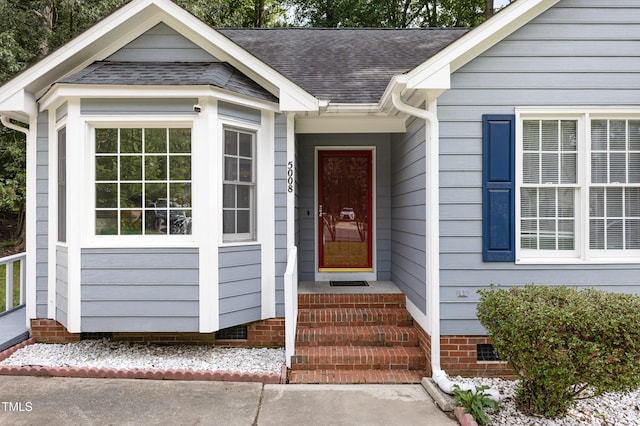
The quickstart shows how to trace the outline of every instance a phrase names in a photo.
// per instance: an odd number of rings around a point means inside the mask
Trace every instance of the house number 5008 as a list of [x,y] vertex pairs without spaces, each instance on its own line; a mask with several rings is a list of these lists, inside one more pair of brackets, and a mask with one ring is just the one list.
[[292,193],[294,189],[294,176],[293,178],[294,172],[294,166],[293,161],[289,161],[287,167],[287,185],[288,189],[287,189],[289,193]]

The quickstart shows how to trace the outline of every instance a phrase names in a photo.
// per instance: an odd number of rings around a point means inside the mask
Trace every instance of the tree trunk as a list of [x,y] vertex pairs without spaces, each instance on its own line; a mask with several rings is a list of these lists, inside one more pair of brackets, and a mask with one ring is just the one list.
[[260,28],[264,27],[264,20],[265,4],[264,0],[256,0],[255,3],[255,7],[256,17],[255,26],[256,28]]
[[494,0],[485,0],[485,15],[486,19],[487,19],[491,18],[494,14]]
[[14,238],[16,242],[16,247],[21,251],[26,251],[26,240],[25,233],[26,229],[25,225],[26,221],[26,210],[24,204],[20,208],[18,216],[17,221]]
[[53,3],[44,6],[41,10],[35,12],[40,18],[42,24],[46,31],[44,37],[39,43],[39,51],[40,57],[45,57],[50,53],[50,49],[49,42],[50,38],[53,33],[54,19],[54,7]]

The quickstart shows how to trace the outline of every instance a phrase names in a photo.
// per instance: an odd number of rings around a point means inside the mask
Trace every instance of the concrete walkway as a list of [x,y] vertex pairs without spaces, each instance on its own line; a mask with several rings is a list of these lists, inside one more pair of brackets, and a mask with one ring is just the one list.
[[172,424],[189,425],[201,424],[230,426],[235,425],[412,425],[447,426],[457,425],[456,421],[439,410],[421,385],[264,385],[257,383],[162,381],[147,380],[22,377],[0,376],[0,424],[23,425],[168,425]]

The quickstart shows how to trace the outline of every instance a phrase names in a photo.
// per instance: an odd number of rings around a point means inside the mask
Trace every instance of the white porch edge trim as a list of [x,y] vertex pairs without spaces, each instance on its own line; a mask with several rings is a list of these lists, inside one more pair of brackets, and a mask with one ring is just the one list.
[[285,317],[285,358],[287,367],[291,368],[291,358],[295,353],[295,342],[297,326],[298,300],[298,270],[297,247],[292,245],[289,250],[286,270],[284,276]]

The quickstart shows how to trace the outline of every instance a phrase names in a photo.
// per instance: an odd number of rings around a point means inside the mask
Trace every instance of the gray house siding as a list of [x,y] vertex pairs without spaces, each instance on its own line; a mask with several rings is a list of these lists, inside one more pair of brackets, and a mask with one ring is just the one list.
[[67,326],[68,300],[68,251],[65,246],[57,246],[56,249],[56,320],[65,326]]
[[220,247],[219,252],[219,323],[221,329],[262,319],[261,318],[261,248],[258,244],[253,246]]
[[81,100],[81,113],[93,115],[129,115],[134,114],[143,115],[166,114],[194,115],[193,109],[193,105],[198,103],[197,98],[171,99],[117,99],[90,98]]
[[261,111],[239,105],[221,101],[218,101],[218,114],[223,117],[245,121],[256,124],[261,124]]
[[275,152],[274,160],[275,166],[274,180],[275,206],[275,280],[276,302],[276,317],[284,317],[285,313],[284,300],[284,275],[287,264],[287,190],[288,186],[287,179],[287,129],[286,116],[283,114],[277,114],[275,120],[275,142],[274,146]]
[[197,332],[199,328],[199,296],[198,249],[139,248],[137,249],[82,249],[81,254],[81,328],[83,332]]
[[315,182],[314,170],[315,146],[376,146],[376,191],[375,195],[376,211],[376,267],[378,280],[391,280],[391,197],[390,174],[390,134],[304,134],[298,136],[298,166],[299,180],[298,184],[299,204],[299,278],[304,281],[313,281],[315,277],[315,251],[316,239],[314,227],[316,217],[314,204]]
[[37,134],[36,198],[36,247],[35,251],[36,259],[36,318],[48,318],[48,151],[48,111],[40,113],[38,117]]
[[425,175],[426,171],[425,122],[421,119],[413,119],[408,122],[407,133],[393,136],[391,155],[391,185],[392,191],[391,214],[391,279],[417,308],[426,314],[426,255],[425,251],[426,241],[426,210]]
[[135,61],[139,62],[143,61],[160,62],[164,61],[177,62],[210,62],[217,61],[217,59],[177,32],[164,23],[160,23],[137,38],[107,58],[108,61]]
[[513,114],[515,106],[574,106],[639,105],[640,95],[640,53],[636,41],[640,36],[640,3],[627,0],[564,0],[452,75],[452,88],[439,98],[441,169],[440,179],[441,221],[441,297],[442,335],[464,335],[487,334],[476,319],[477,290],[490,284],[521,285],[528,283],[591,286],[613,291],[639,292],[640,264],[605,265],[518,265],[507,262],[482,263],[481,167],[482,161],[482,114]]

